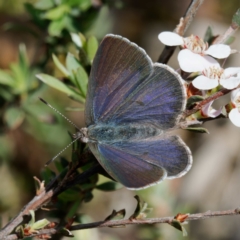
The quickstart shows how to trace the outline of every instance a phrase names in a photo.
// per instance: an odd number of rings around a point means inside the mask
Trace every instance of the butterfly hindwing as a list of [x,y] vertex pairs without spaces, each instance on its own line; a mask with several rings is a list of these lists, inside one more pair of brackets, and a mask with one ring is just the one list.
[[90,143],[89,146],[91,150],[100,163],[110,176],[121,183],[126,187],[130,189],[139,189],[144,188],[157,183],[164,179],[166,176],[166,171],[162,168],[154,165],[145,161],[137,154],[133,155],[125,152],[118,148],[112,145],[104,144],[98,144]]
[[158,136],[157,137],[146,139],[139,141],[126,141],[116,142],[109,144],[91,144],[89,145],[95,156],[108,173],[115,179],[117,180],[127,187],[136,189],[146,187],[150,185],[158,183],[166,177],[169,178],[176,178],[185,174],[190,168],[192,164],[192,159],[190,151],[180,138],[176,136],[170,136],[166,137]]

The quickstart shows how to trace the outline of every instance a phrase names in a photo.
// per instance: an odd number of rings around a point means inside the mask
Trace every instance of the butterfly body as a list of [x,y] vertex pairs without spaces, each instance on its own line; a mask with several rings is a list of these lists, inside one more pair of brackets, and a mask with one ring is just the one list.
[[113,142],[126,141],[138,140],[147,139],[161,134],[162,132],[161,130],[153,126],[145,124],[146,125],[140,124],[131,124],[127,123],[127,124],[118,125],[112,124],[101,124],[93,125],[88,127],[88,134],[89,142],[109,143]]
[[186,94],[182,79],[173,69],[163,64],[153,63],[144,50],[128,40],[120,36],[108,34],[102,41],[95,56],[90,74],[85,111],[86,125],[76,136],[88,144],[90,149],[96,158],[109,175],[130,189],[142,189],[158,183],[166,178],[175,178],[183,176],[191,167],[192,163],[192,157],[189,149],[180,137],[171,134],[173,129],[179,128],[182,114],[186,104]]

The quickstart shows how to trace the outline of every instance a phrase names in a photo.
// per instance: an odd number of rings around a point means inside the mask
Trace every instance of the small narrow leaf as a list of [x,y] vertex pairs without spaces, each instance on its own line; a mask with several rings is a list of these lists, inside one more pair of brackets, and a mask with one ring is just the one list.
[[35,212],[33,210],[29,210],[30,216],[31,214],[31,219],[28,224],[30,226],[32,226],[35,222]]
[[190,97],[189,97],[187,101],[187,105],[186,108],[188,109],[194,106],[196,103],[201,101],[205,99],[201,96],[199,95],[195,95]]
[[183,227],[181,222],[175,219],[173,219],[171,223],[168,223],[175,228],[180,231],[182,231],[184,237],[188,235],[186,229]]
[[68,219],[73,218],[76,214],[79,207],[82,201],[82,199],[79,199],[75,201],[72,205],[68,211],[66,218]]
[[69,88],[63,83],[57,79],[47,74],[37,74],[36,77],[43,82],[54,88],[67,94],[68,95],[75,95],[75,92]]
[[120,220],[124,218],[126,213],[126,210],[124,209],[122,209],[118,211],[114,210],[112,212],[105,220],[105,221],[116,220]]
[[230,36],[225,39],[224,44],[229,45],[233,43],[234,42],[236,38],[234,36]]
[[79,62],[75,57],[74,55],[68,52],[66,59],[66,66],[69,72],[71,72],[76,71],[79,67],[80,66],[81,66]]
[[87,44],[87,54],[90,61],[91,62],[92,62],[95,56],[96,52],[98,48],[98,43],[97,39],[93,36],[92,36],[88,39]]
[[206,128],[200,127],[186,127],[188,128],[183,128],[189,131],[200,133],[205,133],[209,134],[209,132]]
[[41,1],[37,1],[34,5],[35,8],[41,10],[46,10],[51,8],[54,7],[54,2],[51,0],[39,0]]
[[59,60],[55,54],[53,54],[52,57],[55,64],[59,70],[63,73],[65,77],[68,77],[70,75],[68,71],[64,66]]
[[213,37],[213,32],[211,27],[209,25],[205,33],[204,38],[204,42],[208,42],[209,43]]
[[82,94],[85,98],[86,97],[87,91],[88,79],[88,75],[83,67],[80,65],[78,69],[76,70],[75,75],[75,79],[76,83],[78,86],[79,90]]
[[236,27],[240,27],[240,9],[238,9],[236,13],[233,15],[232,22],[234,24],[238,26]]
[[11,86],[14,86],[14,80],[11,76],[10,74],[3,70],[0,70],[0,84]]
[[64,14],[69,12],[70,11],[70,7],[66,4],[62,4],[46,12],[45,16],[43,17],[49,20],[56,20],[62,17]]
[[42,229],[43,228],[47,226],[50,222],[46,219],[41,219],[43,220],[40,220],[36,222],[33,224],[32,223],[31,229],[36,230]]
[[82,48],[83,47],[83,43],[81,39],[79,34],[75,33],[70,33],[71,38],[73,42],[78,48]]
[[140,197],[136,195],[134,198],[137,200],[137,205],[135,210],[133,214],[134,215],[131,215],[129,219],[142,219],[146,218],[147,214],[152,211],[152,208],[148,208],[148,204],[144,201],[140,199]]
[[106,182],[96,186],[96,189],[103,191],[114,191],[123,187],[122,186],[120,183],[111,181],[107,181],[109,182]]
[[25,117],[25,113],[19,108],[13,107],[11,107],[7,109],[4,114],[4,119],[10,129],[15,129],[21,125]]

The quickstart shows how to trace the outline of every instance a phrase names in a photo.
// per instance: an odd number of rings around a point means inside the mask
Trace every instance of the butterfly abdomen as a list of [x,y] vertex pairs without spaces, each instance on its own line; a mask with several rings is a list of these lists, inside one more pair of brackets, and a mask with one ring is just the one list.
[[156,136],[162,133],[162,131],[154,126],[145,124],[131,124],[117,125],[97,124],[98,125],[93,125],[88,127],[88,138],[90,142],[97,142],[108,143],[121,141],[132,140],[139,140],[148,138]]

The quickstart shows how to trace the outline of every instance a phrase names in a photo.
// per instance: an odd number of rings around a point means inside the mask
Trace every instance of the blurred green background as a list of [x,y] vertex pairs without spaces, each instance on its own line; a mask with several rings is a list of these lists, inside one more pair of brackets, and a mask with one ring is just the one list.
[[[85,0],[55,1],[51,0],[31,1],[12,1],[0,1],[0,113],[0,209],[2,225],[6,224],[35,194],[33,176],[40,178],[44,163],[54,156],[71,141],[68,132],[74,133],[74,128],[67,122],[39,101],[38,97],[42,97],[80,127],[84,126],[83,111],[75,111],[84,108],[84,90],[80,86],[73,100],[66,96],[66,92],[49,87],[34,76],[38,73],[47,73],[72,87],[76,80],[68,79],[52,60],[53,53],[64,67],[68,51],[79,58],[84,69],[80,74],[88,74],[91,66],[91,51],[96,48],[95,40],[100,41],[106,33],[118,34],[128,38],[145,49],[153,61],[157,60],[164,46],[158,41],[157,36],[161,31],[172,31],[178,23],[179,19],[185,12],[190,1],[135,0]],[[154,209],[149,217],[173,216],[179,212],[186,213],[204,212],[208,210],[220,210],[237,208],[239,204],[240,194],[238,187],[240,180],[240,130],[226,120],[211,121],[205,125],[210,131],[210,136],[180,131],[179,133],[189,145],[193,153],[194,164],[190,172],[183,178],[164,182],[156,186],[136,192]],[[239,217],[224,217],[222,218],[191,222],[187,227],[188,237],[183,238],[182,233],[167,225],[141,226],[132,226],[116,229],[96,229],[74,232],[75,239],[110,240],[128,239],[135,240],[190,239],[240,239]],[[136,201],[133,197],[137,193],[123,188],[112,192],[93,190],[93,200],[86,203],[82,202],[78,210],[82,222],[100,221],[106,218],[114,209],[119,210],[125,207],[128,218],[135,209]],[[205,1],[186,35],[194,33],[202,38],[208,26],[212,27],[215,34],[222,34],[229,26],[232,16],[240,6],[239,0],[226,1],[222,0]],[[85,48],[77,46],[69,33],[79,33],[86,37]],[[226,65],[239,67],[240,57],[236,55],[227,60]],[[174,68],[178,68],[175,52],[169,64]],[[61,154],[70,161],[71,155],[71,148]],[[240,49],[239,34],[232,48]],[[224,100],[220,100],[219,105],[225,105]],[[100,182],[106,181],[105,177],[100,177]],[[39,218],[46,215],[42,212]]]

